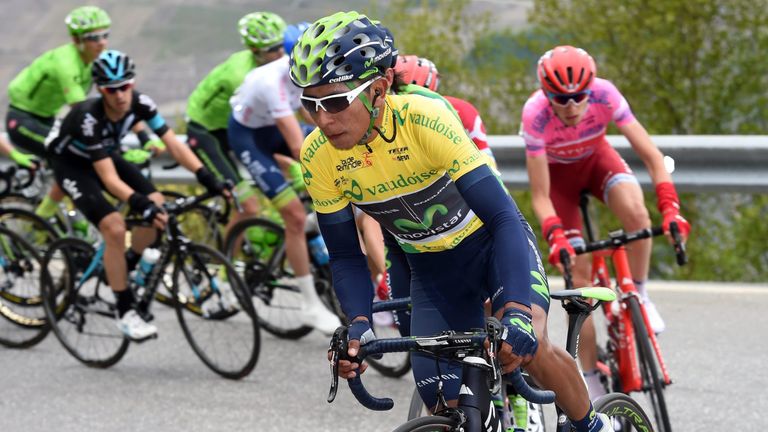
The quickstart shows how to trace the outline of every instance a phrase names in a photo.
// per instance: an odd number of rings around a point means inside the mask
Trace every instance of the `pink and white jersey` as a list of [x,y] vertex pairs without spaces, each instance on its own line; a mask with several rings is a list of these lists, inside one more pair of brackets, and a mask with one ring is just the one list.
[[586,113],[579,124],[575,126],[567,126],[555,115],[546,95],[541,89],[532,94],[527,101],[523,109],[521,131],[526,147],[526,155],[531,156],[547,154],[549,163],[573,163],[584,159],[593,154],[600,145],[606,144],[605,135],[608,124],[613,120],[618,127],[634,122],[635,118],[626,100],[614,85],[608,80],[596,78],[590,88],[591,92]]
[[275,119],[292,115],[299,109],[302,90],[291,82],[289,75],[289,57],[286,55],[279,59],[251,70],[246,76],[243,82],[230,99],[232,114],[236,121],[244,126],[252,128],[257,128],[276,125]]

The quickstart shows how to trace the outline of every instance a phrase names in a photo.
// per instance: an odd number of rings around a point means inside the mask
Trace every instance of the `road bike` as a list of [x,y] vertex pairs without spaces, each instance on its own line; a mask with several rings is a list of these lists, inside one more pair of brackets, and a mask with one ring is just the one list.
[[[588,241],[587,245],[574,247],[576,254],[592,253],[591,281],[595,285],[609,288],[614,287],[619,296],[616,301],[603,303],[603,310],[607,327],[608,340],[603,351],[599,351],[598,360],[606,390],[629,394],[637,392],[645,395],[654,417],[657,431],[671,432],[672,428],[665,398],[665,389],[672,381],[655,334],[651,327],[638,291],[633,281],[625,246],[631,242],[665,234],[660,226],[627,233],[621,230],[609,233],[608,238],[603,240],[595,240],[595,234],[591,224],[588,208],[588,194],[582,194],[580,205]],[[678,265],[684,265],[687,261],[685,246],[681,239],[677,223],[671,222],[670,231]],[[573,288],[570,260],[565,251],[561,251],[561,260],[564,264],[564,275],[566,288]],[[612,263],[616,276],[611,280],[608,261]]]
[[[256,365],[260,348],[260,337],[258,319],[244,283],[225,256],[213,248],[187,240],[181,231],[178,216],[211,196],[207,193],[200,196],[185,198],[163,205],[169,217],[165,230],[160,232],[155,245],[160,251],[160,257],[149,273],[144,284],[128,283],[137,300],[137,310],[147,322],[153,319],[151,307],[153,300],[174,308],[184,334],[194,352],[213,371],[226,378],[239,379],[249,374]],[[54,241],[43,258],[44,271],[40,282],[46,316],[60,342],[78,360],[91,367],[104,368],[112,366],[125,355],[130,342],[116,326],[115,297],[106,280],[103,265],[104,243],[96,247],[80,239],[67,238]],[[127,218],[126,226],[146,226],[146,222]]]

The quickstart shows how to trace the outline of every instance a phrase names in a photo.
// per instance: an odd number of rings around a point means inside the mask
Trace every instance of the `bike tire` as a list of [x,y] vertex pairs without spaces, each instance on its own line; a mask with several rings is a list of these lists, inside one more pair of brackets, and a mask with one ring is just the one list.
[[44,255],[41,282],[41,292],[46,317],[54,333],[66,350],[80,362],[90,367],[99,368],[107,368],[117,363],[125,354],[130,343],[116,325],[115,300],[111,289],[104,283],[100,274],[86,274],[95,254],[93,246],[83,240],[72,238],[64,238],[53,242]]
[[222,253],[207,245],[191,243],[186,245],[186,251],[178,254],[174,262],[173,279],[173,295],[176,314],[185,336],[194,352],[212,371],[228,379],[240,379],[250,374],[256,365],[260,351],[260,335],[258,319],[246,287],[230,262]]
[[[284,228],[268,220],[256,217],[241,220],[230,229],[225,240],[225,253],[238,271],[252,296],[254,307],[259,318],[259,323],[264,330],[279,338],[297,340],[312,332],[313,327],[303,324],[301,313],[301,295],[297,288],[279,283],[279,278],[288,276],[284,270]],[[262,251],[259,245],[252,243],[245,234],[250,228],[258,228],[273,235],[274,243],[270,243],[271,251]]]
[[[189,239],[196,243],[208,245],[220,251],[223,250],[224,240],[222,234],[222,228],[219,222],[221,217],[211,208],[201,203],[190,207],[181,214],[176,217],[182,230]],[[165,190],[161,192],[166,201],[173,201],[179,198],[187,198],[184,194],[174,191]]]
[[638,348],[638,363],[640,368],[643,381],[643,392],[647,397],[653,411],[657,432],[672,432],[668,410],[665,399],[664,390],[665,385],[662,380],[662,375],[656,354],[647,335],[647,329],[642,315],[638,298],[633,297],[628,299],[628,307],[630,312],[635,334],[636,343]]
[[39,284],[40,276],[43,270],[42,260],[35,247],[30,244],[21,236],[4,226],[0,226],[0,295],[0,345],[12,348],[27,348],[35,345],[44,339],[49,330],[42,303]]
[[627,395],[622,393],[610,393],[600,397],[593,403],[595,411],[606,414],[612,421],[621,425],[621,432],[641,431],[644,432],[652,432],[656,430],[653,426],[652,422],[646,413],[636,401]]
[[393,432],[425,432],[448,431],[456,431],[459,426],[457,419],[440,416],[428,416],[415,418],[396,428]]
[[61,237],[52,224],[33,212],[22,208],[8,207],[4,208],[0,208],[0,225],[8,229],[21,236],[38,250],[41,256],[45,253],[46,248],[55,240]]

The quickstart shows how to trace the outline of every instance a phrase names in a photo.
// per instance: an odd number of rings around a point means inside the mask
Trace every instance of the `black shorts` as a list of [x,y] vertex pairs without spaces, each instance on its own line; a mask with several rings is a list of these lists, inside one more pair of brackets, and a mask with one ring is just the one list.
[[[101,181],[91,163],[87,161],[74,161],[70,158],[64,158],[49,153],[48,161],[54,172],[56,181],[73,201],[75,205],[91,223],[98,227],[99,222],[107,215],[118,210],[105,198],[106,188]],[[118,155],[110,155],[120,179],[137,192],[146,195],[156,192],[155,186],[141,174],[139,168],[123,159]]]
[[11,142],[14,146],[31,153],[43,160],[45,157],[45,141],[55,122],[55,117],[41,117],[13,107],[9,106],[6,118],[6,130]]
[[189,121],[187,129],[187,143],[205,166],[221,180],[230,180],[236,185],[242,180],[238,172],[236,164],[231,158],[227,132],[226,129],[209,130],[194,121]]

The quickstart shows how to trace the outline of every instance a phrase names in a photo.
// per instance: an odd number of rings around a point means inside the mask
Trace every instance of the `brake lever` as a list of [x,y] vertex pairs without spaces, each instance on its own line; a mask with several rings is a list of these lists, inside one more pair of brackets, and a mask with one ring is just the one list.
[[498,393],[501,388],[502,382],[502,375],[498,363],[497,353],[500,341],[504,339],[506,329],[500,321],[494,317],[488,317],[486,320],[486,331],[488,335],[489,345],[489,354],[492,372],[491,393]]
[[329,352],[331,352],[330,368],[332,377],[327,402],[332,403],[335,399],[338,389],[338,380],[339,362],[342,352],[346,352],[347,348],[347,327],[341,325],[334,333],[331,340],[329,348]]
[[682,240],[677,222],[674,221],[670,223],[669,231],[673,239],[673,245],[676,255],[676,260],[678,265],[681,266],[685,265],[688,261],[685,244]]
[[565,283],[565,288],[568,290],[574,289],[573,281],[572,276],[571,261],[570,256],[565,249],[560,249],[560,261],[563,267],[563,275]]

